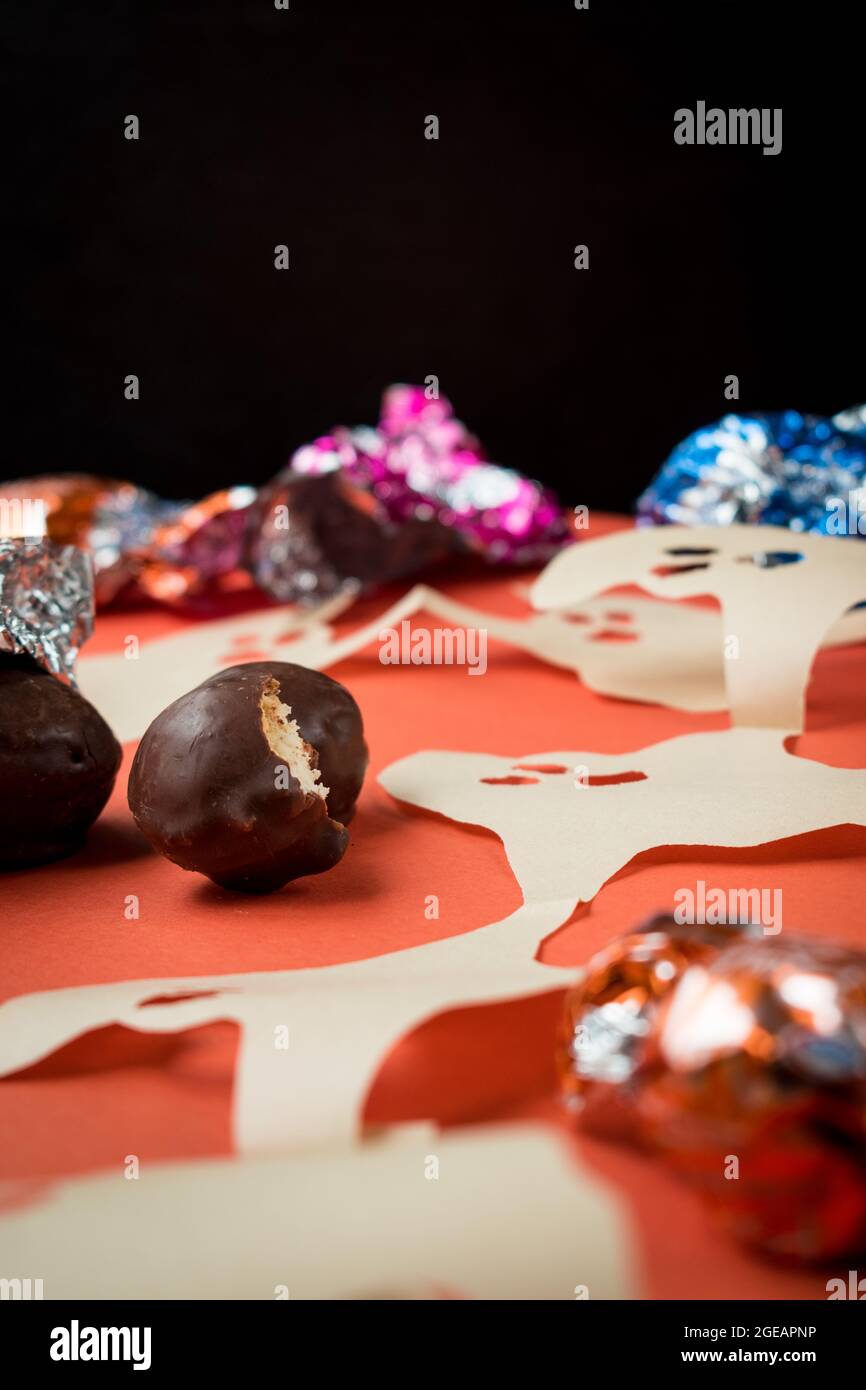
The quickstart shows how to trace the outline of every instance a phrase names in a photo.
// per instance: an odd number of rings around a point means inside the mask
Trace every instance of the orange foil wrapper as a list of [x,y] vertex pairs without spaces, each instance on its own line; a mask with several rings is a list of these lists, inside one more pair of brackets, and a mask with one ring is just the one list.
[[225,489],[197,502],[167,501],[127,481],[81,474],[45,475],[2,484],[0,494],[6,512],[6,531],[14,536],[39,535],[38,513],[46,536],[57,543],[75,545],[92,555],[97,603],[106,605],[131,584],[150,598],[170,602],[203,592],[241,569],[250,508],[257,494],[249,486]]
[[866,1251],[866,954],[804,939],[762,935],[761,927],[682,926],[669,917],[659,917],[604,949],[590,961],[584,979],[568,994],[557,1056],[563,1093],[583,1128],[599,1136],[627,1140],[660,1155],[705,1198],[722,1224],[743,1241],[773,1255],[801,1263]]

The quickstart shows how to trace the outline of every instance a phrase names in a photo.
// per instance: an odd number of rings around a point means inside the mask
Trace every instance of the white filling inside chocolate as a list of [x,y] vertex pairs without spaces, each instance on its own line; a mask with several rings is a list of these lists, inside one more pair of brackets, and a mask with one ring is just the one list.
[[324,801],[330,789],[320,784],[320,770],[312,764],[311,757],[315,755],[315,750],[302,738],[296,721],[291,718],[291,707],[281,702],[278,682],[271,677],[266,684],[260,702],[263,732],[270,748],[277,758],[288,767],[289,773],[298,782],[305,793],[318,795]]

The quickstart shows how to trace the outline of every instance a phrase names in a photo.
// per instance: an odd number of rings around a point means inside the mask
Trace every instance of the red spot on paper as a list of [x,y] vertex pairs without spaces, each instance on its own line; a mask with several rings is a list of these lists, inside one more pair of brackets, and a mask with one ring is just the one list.
[[212,990],[208,991],[194,991],[186,993],[171,995],[156,995],[140,1002],[139,1007],[143,1008],[153,1006],[187,1002],[197,999],[204,998],[217,997],[219,991]]
[[561,774],[566,773],[569,769],[565,765],[551,764],[517,764],[514,768],[519,771],[538,772],[544,774]]
[[622,784],[646,780],[646,774],[640,771],[626,771],[621,773],[602,775],[592,775],[585,779],[584,785],[593,786],[602,786]]
[[538,778],[530,777],[522,777],[511,775],[500,777],[490,777],[480,779],[482,783],[493,785],[525,785],[538,784]]

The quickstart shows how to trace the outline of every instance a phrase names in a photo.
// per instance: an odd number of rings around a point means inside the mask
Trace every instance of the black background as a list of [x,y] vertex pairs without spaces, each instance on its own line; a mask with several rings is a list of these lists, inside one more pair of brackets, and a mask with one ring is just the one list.
[[[336,423],[375,423],[381,389],[392,380],[421,381],[431,373],[494,458],[557,484],[567,501],[627,510],[677,439],[725,411],[724,376],[739,375],[741,408],[799,407],[828,413],[863,398],[862,49],[848,22],[857,6],[713,3],[629,5],[593,0],[587,13],[562,4],[334,3],[294,0],[286,13],[267,0],[16,4],[7,7],[12,99],[5,184],[11,231],[5,262],[10,304],[6,476],[76,468],[136,479],[169,496],[199,495],[231,482],[263,482],[293,449]],[[753,147],[682,148],[673,142],[673,111],[703,98],[709,105],[783,107],[783,152],[774,158]],[[142,400],[124,401],[123,378],[140,375]],[[274,270],[275,244],[289,244],[291,270]],[[589,245],[590,271],[573,269],[573,247]],[[128,112],[142,121],[137,144],[122,137]],[[439,142],[424,140],[424,117],[439,116]]]

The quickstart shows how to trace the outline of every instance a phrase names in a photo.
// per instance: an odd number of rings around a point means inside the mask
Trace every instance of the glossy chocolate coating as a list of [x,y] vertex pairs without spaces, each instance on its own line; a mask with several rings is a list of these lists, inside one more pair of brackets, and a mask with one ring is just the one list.
[[36,865],[60,858],[81,848],[89,828],[100,813],[110,795],[121,760],[121,748],[106,722],[88,700],[27,658],[0,655],[0,867],[8,869]]
[[[155,848],[182,868],[202,873],[221,886],[239,891],[272,892],[295,878],[328,870],[340,860],[349,842],[345,825],[353,814],[368,760],[360,712],[349,691],[325,674],[289,663],[263,662],[234,666],[215,675],[162,711],[147,730],[137,752],[129,780],[129,805],[135,820]],[[270,746],[263,727],[261,701],[271,679],[278,683],[280,700],[290,708],[301,735],[313,751],[309,761],[319,769],[328,798],[304,790]]]

